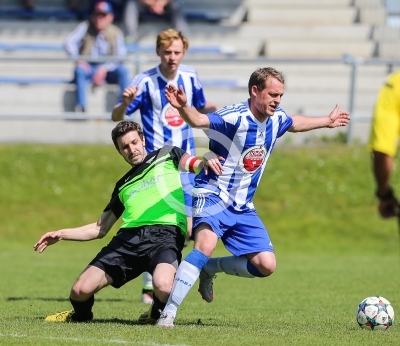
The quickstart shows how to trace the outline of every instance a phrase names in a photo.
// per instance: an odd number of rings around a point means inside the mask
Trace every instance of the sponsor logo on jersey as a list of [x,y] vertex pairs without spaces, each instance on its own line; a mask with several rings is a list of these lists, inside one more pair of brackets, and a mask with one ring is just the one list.
[[165,126],[171,130],[183,128],[186,124],[180,115],[177,109],[173,107],[169,104],[167,104],[162,110],[161,115],[161,119],[164,125]]
[[253,173],[259,169],[262,165],[265,159],[267,152],[265,146],[254,146],[244,151],[240,158],[239,165],[242,171],[246,173]]
[[129,195],[128,200],[135,195],[135,194],[144,190],[146,190],[153,186],[157,185],[163,178],[163,175],[161,174],[154,176],[149,179],[142,179],[139,183],[132,186]]

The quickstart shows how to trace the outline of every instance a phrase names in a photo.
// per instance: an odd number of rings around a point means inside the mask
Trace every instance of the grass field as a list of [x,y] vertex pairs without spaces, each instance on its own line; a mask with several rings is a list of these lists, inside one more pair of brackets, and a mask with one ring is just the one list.
[[[70,226],[77,226],[96,220],[107,202],[114,183],[128,168],[112,146],[78,146],[0,145],[0,152],[0,215],[2,222],[0,234],[0,345],[147,345],[151,346],[170,345],[399,345],[400,329],[396,319],[392,328],[384,332],[371,332],[360,329],[355,320],[355,309],[362,299],[371,295],[381,295],[390,300],[396,312],[400,314],[400,294],[399,241],[396,221],[384,221],[378,218],[368,155],[362,146],[327,145],[322,147],[275,148],[255,199],[256,206],[269,231],[276,250],[278,264],[277,271],[268,279],[241,279],[220,274],[215,281],[215,301],[210,304],[204,303],[194,288],[182,305],[173,330],[160,330],[154,327],[136,325],[136,318],[148,307],[140,302],[141,278],[118,290],[107,288],[96,295],[95,320],[89,324],[49,324],[42,321],[47,314],[70,308],[68,297],[72,283],[100,248],[110,240],[111,234],[105,239],[85,243],[61,242],[40,254],[33,252],[32,245],[44,232]],[[223,247],[218,246],[215,255],[228,254]],[[394,188],[400,191],[400,178]]]

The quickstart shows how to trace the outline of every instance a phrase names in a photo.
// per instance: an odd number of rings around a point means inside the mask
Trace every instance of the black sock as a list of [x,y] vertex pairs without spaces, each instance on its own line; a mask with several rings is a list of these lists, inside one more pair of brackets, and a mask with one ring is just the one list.
[[153,295],[153,303],[151,311],[151,318],[158,320],[160,317],[160,309],[162,312],[166,305],[166,303],[162,303],[157,297],[154,293]]
[[153,291],[152,289],[148,289],[142,288],[142,294],[146,293],[152,297],[153,297]]
[[73,312],[72,319],[75,321],[80,322],[84,322],[91,321],[93,318],[92,308],[94,303],[94,298],[93,294],[90,298],[85,301],[81,302],[80,301],[76,301],[70,298],[70,301],[74,309],[74,314]]

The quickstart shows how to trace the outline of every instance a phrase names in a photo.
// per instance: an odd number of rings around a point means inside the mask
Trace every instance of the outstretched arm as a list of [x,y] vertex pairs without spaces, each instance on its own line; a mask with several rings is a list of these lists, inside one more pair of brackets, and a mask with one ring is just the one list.
[[292,116],[293,123],[288,132],[303,132],[320,128],[333,128],[341,126],[345,126],[349,123],[350,117],[348,112],[340,110],[338,105],[336,105],[332,112],[328,116],[324,117],[309,117],[300,115],[296,115]]
[[111,210],[103,212],[98,221],[96,222],[79,227],[74,228],[62,229],[57,231],[49,232],[45,233],[34,245],[34,250],[36,251],[43,252],[47,247],[56,243],[61,240],[80,241],[88,241],[99,238],[103,238],[109,231],[117,220],[113,212]]
[[187,103],[187,97],[181,85],[178,90],[175,86],[168,84],[165,90],[165,95],[167,99],[172,106],[177,109],[180,115],[184,120],[187,124],[194,128],[209,128],[210,124],[209,118],[206,115],[199,112],[194,108],[189,106]]

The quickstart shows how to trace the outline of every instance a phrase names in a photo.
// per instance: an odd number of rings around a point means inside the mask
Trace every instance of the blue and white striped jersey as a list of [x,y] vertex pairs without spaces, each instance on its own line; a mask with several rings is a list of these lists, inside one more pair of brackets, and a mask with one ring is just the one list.
[[217,176],[210,169],[207,176],[203,170],[196,178],[196,184],[194,192],[197,195],[217,194],[226,203],[232,206],[237,210],[255,209],[252,200],[270,155],[277,139],[283,135],[292,125],[292,119],[279,106],[275,111],[274,115],[262,123],[258,121],[250,111],[248,101],[228,106],[207,115],[210,121],[210,127],[208,135],[210,139],[209,149],[226,159],[223,164],[224,170],[222,174]]
[[177,110],[171,106],[165,97],[165,88],[167,84],[172,84],[178,87],[182,85],[188,99],[188,104],[196,108],[203,108],[206,103],[202,85],[194,68],[180,64],[176,78],[170,82],[161,72],[159,66],[139,74],[131,81],[131,86],[138,86],[138,92],[136,97],[127,108],[126,114],[130,115],[137,110],[140,110],[142,125],[146,142],[146,151],[150,153],[162,147],[167,144],[181,148],[190,154],[195,156],[195,143],[193,137],[193,130],[184,121],[180,116]]

